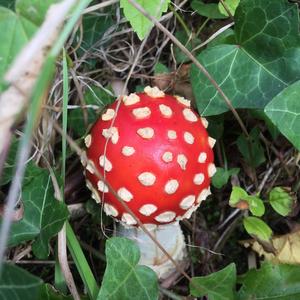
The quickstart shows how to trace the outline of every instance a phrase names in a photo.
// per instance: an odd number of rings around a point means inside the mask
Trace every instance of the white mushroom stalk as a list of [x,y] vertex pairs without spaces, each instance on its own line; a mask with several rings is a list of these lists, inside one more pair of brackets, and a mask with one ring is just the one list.
[[[117,234],[133,239],[141,249],[141,264],[148,265],[158,274],[159,278],[165,278],[175,271],[175,267],[169,259],[142,229],[138,227],[135,218],[125,210],[123,206],[109,190],[103,181],[99,180],[93,171],[93,167],[103,174],[112,187],[126,203],[130,209],[174,260],[179,263],[184,260],[186,253],[184,237],[179,225],[179,221],[190,216],[207,197],[210,193],[210,179],[216,171],[212,150],[215,140],[208,136],[206,129],[208,125],[206,119],[199,117],[190,107],[190,102],[182,97],[166,95],[156,87],[146,87],[144,93],[132,94],[123,97],[122,102],[112,104],[94,125],[90,133],[85,139],[87,150],[88,163],[86,167],[87,186],[92,192],[93,198],[98,202],[104,198],[103,208],[106,214],[112,216],[121,223]],[[116,108],[119,103],[119,110],[116,114]]]

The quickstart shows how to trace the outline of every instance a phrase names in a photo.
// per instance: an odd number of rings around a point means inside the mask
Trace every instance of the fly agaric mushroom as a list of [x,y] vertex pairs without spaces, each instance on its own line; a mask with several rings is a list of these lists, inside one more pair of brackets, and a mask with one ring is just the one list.
[[190,216],[210,193],[210,179],[214,174],[216,170],[213,160],[213,148],[215,140],[208,136],[206,129],[208,124],[205,118],[200,118],[190,107],[190,102],[182,97],[166,95],[156,87],[145,87],[144,93],[132,94],[125,96],[111,105],[94,125],[85,139],[88,162],[86,166],[87,187],[92,191],[92,197],[98,202],[104,201],[103,205],[105,213],[115,218],[124,226],[120,226],[120,234],[135,240],[139,245],[141,252],[141,259],[140,263],[152,267],[157,273],[160,278],[165,278],[175,268],[172,264],[137,224],[135,218],[125,209],[117,198],[109,190],[106,184],[95,175],[95,168],[103,175],[118,195],[128,206],[135,215],[176,261],[180,262],[185,257],[185,246],[183,234],[179,225],[179,221]]

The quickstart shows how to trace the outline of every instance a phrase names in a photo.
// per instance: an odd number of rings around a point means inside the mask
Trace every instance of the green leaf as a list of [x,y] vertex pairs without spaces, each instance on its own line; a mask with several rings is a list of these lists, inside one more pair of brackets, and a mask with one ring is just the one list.
[[107,258],[107,265],[99,294],[97,300],[145,300],[156,300],[158,297],[158,284],[156,274],[149,267],[138,265],[140,254],[138,246],[131,240],[124,238],[114,237],[107,240],[105,253]]
[[10,10],[4,7],[0,7],[0,65],[0,93],[3,89],[3,77],[9,66],[18,53],[29,40],[36,30],[37,29],[35,25],[23,17],[16,14]]
[[[137,34],[140,39],[143,40],[153,26],[152,22],[141,13],[133,6],[126,0],[120,0],[120,6],[123,8],[125,17],[130,23],[133,29]],[[150,15],[158,20],[162,15],[162,13],[167,11],[170,0],[136,0],[136,2],[142,6]]]
[[265,159],[264,149],[260,141],[259,136],[260,130],[256,127],[251,130],[251,131],[249,135],[249,142],[247,138],[244,134],[241,134],[237,140],[237,145],[240,152],[242,153],[243,157],[247,164],[255,168],[265,162],[266,158]]
[[10,264],[4,264],[1,276],[0,277],[0,300],[38,300],[40,299],[39,295],[42,284],[42,280],[39,278],[34,276],[25,270],[14,265]]
[[236,186],[235,185],[232,189],[232,190],[229,201],[229,205],[233,207],[237,207],[236,206],[241,200],[243,200],[248,197],[248,195],[246,191],[240,187]]
[[[269,102],[281,91],[292,83],[300,79],[300,45],[298,9],[296,4],[292,4],[285,0],[245,0],[240,2],[235,14],[235,35],[236,45],[228,44],[211,47],[201,52],[197,58],[213,77],[236,108],[262,108]],[[199,112],[203,115],[215,115],[228,110],[227,106],[211,83],[196,66],[192,65],[191,72],[192,86]]]
[[221,168],[217,168],[217,172],[215,174],[212,178],[212,183],[214,187],[218,188],[222,188],[228,181],[231,176],[234,175],[238,174],[240,169],[238,168],[227,169]]
[[248,234],[259,239],[260,240],[265,241],[269,241],[272,235],[272,231],[270,227],[262,220],[256,217],[251,217],[253,216],[249,217],[245,217],[243,220],[243,224]]
[[190,283],[190,291],[192,295],[197,297],[208,296],[209,300],[234,300],[235,298],[236,272],[236,268],[234,263],[232,263],[220,271],[211,274],[207,276],[197,277],[193,277]]
[[272,265],[274,264],[264,262],[259,270],[252,269],[238,279],[242,286],[238,292],[238,300],[253,300],[257,299],[272,300],[296,300],[300,299],[300,267],[298,266],[281,264]]
[[170,73],[170,72],[167,66],[159,62],[155,64],[154,69],[154,74],[161,74],[166,73],[166,74]]
[[15,5],[15,1],[13,0],[1,0],[0,2],[0,6],[7,7],[5,8],[13,9]]
[[100,40],[104,33],[108,28],[114,24],[113,17],[112,19],[113,13],[105,14],[105,12],[102,12],[106,15],[102,16],[91,14],[87,14],[83,16],[83,22],[82,20],[83,30],[83,35],[82,46],[86,49],[90,49],[96,42]]
[[[229,10],[232,16],[234,16],[235,12],[236,9],[239,4],[240,0],[224,0],[224,2],[226,6]],[[221,2],[219,2],[218,6],[219,10],[223,15],[228,16],[228,14]]]
[[44,170],[29,164],[24,180],[22,188],[22,200],[24,207],[24,215],[22,219],[12,225],[10,236],[10,246],[15,245],[30,240],[35,239],[31,249],[38,258],[46,258],[49,254],[49,239],[53,236],[61,229],[68,216],[68,211],[65,204],[56,200],[54,197],[54,192],[51,181],[51,178],[47,170]]
[[299,99],[300,89],[300,81],[296,82],[285,89],[272,100],[265,108],[265,112],[271,120],[277,127],[286,138],[300,151],[300,103]]
[[285,216],[289,215],[292,209],[294,200],[293,198],[288,191],[281,187],[276,187],[271,190],[271,191],[269,195],[269,201],[273,209],[279,214],[283,216]]
[[249,204],[249,209],[251,213],[255,216],[260,217],[264,215],[265,211],[265,207],[263,202],[259,197],[250,195],[251,196],[247,196],[244,200],[248,202]]
[[38,0],[16,0],[15,9],[16,7],[16,12],[20,15],[29,20],[33,23],[38,26],[41,25],[47,12],[47,11],[51,4],[60,2],[62,0],[42,0],[44,1]]
[[201,0],[193,0],[191,4],[192,9],[198,13],[199,15],[212,19],[222,19],[227,18],[219,11],[218,4],[216,3],[210,3],[206,4]]

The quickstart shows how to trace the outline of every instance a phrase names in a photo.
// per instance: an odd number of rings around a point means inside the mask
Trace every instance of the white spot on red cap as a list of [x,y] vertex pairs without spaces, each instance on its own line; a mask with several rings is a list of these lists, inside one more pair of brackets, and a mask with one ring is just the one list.
[[126,106],[132,105],[138,103],[140,101],[140,97],[134,93],[132,93],[128,96],[124,96],[123,99],[123,101]]
[[107,193],[109,190],[107,185],[101,180],[99,180],[97,184],[98,190],[102,192]]
[[210,137],[208,137],[208,141],[210,148],[213,148],[216,142],[216,140],[214,138]]
[[206,118],[202,117],[201,116],[201,121],[203,126],[206,128],[208,127],[208,122]]
[[139,211],[142,215],[149,216],[154,213],[157,209],[157,207],[155,205],[151,204],[146,204],[142,206],[139,210]]
[[195,113],[189,108],[185,108],[184,110],[183,108],[183,115],[186,120],[192,122],[197,122],[198,119]]
[[172,162],[173,158],[173,154],[171,152],[167,151],[162,155],[162,160],[167,163]]
[[151,109],[150,111],[149,107],[139,107],[141,108],[136,108],[132,110],[133,115],[138,119],[142,119],[147,118],[151,115]]
[[193,206],[189,208],[183,216],[183,219],[189,219],[194,211],[196,211],[199,206],[200,205],[193,205]]
[[86,180],[86,186],[91,192],[93,189],[93,187],[92,183],[88,180]]
[[153,98],[160,98],[165,96],[165,93],[159,89],[159,88],[155,86],[155,87],[146,86],[144,89],[144,92],[149,96]]
[[203,173],[199,173],[195,175],[193,180],[194,184],[199,185],[201,185],[204,181],[205,178]]
[[179,103],[180,103],[188,107],[190,107],[190,100],[188,100],[183,97],[179,96],[175,96],[175,97]]
[[108,121],[114,118],[115,114],[115,113],[114,109],[108,108],[104,114],[103,113],[101,117],[103,121]]
[[133,218],[131,214],[127,213],[123,213],[122,218],[121,217],[122,222],[123,222],[128,225],[136,225],[137,223],[137,221]]
[[211,193],[209,186],[208,188],[202,190],[198,196],[196,202],[199,203],[204,200],[206,200],[206,199]]
[[102,155],[99,158],[99,165],[104,168],[104,170],[108,172],[112,170],[112,164],[108,159],[106,156]]
[[113,144],[117,144],[117,143],[119,139],[119,133],[117,128],[115,127],[110,127],[112,128],[103,129],[102,134],[105,138],[109,139],[110,138]]
[[122,149],[122,154],[125,156],[130,156],[134,154],[135,152],[135,151],[134,147],[128,146],[124,146]]
[[116,208],[110,204],[106,203],[104,203],[104,210],[107,215],[111,216],[116,217],[118,216],[118,212]]
[[142,138],[146,139],[150,139],[154,136],[154,132],[153,128],[149,127],[144,127],[146,128],[140,128],[137,130],[138,136],[139,134]]
[[144,225],[148,231],[152,231],[157,229],[158,225],[149,223],[148,223],[144,224]]
[[165,117],[171,117],[173,113],[171,108],[169,106],[162,104],[160,104],[159,107],[161,114]]
[[212,177],[216,172],[217,171],[214,163],[210,163],[208,166],[208,173],[209,177]]
[[195,200],[196,197],[193,195],[189,195],[184,198],[183,199],[180,203],[179,205],[180,207],[181,208],[185,210],[188,209],[194,204]]
[[205,163],[205,162],[207,158],[207,154],[205,152],[201,152],[199,155],[198,160],[199,163]]
[[167,194],[174,194],[177,190],[179,186],[179,184],[177,180],[173,179],[172,179],[168,181],[165,186],[164,189]]
[[189,144],[193,144],[194,142],[194,136],[189,132],[184,132],[184,138],[185,142]]
[[119,188],[117,192],[118,196],[126,202],[130,202],[133,198],[133,197],[132,193],[125,188],[126,187],[122,187],[120,188]]
[[169,139],[173,140],[177,138],[177,135],[176,131],[172,130],[168,130],[167,135]]
[[176,213],[172,211],[167,211],[165,212],[164,212],[160,214],[155,217],[155,220],[161,223],[165,223],[173,221],[176,216]]
[[89,148],[91,146],[92,138],[91,134],[89,134],[85,137],[84,141],[87,148]]
[[185,170],[186,169],[186,165],[188,161],[187,157],[183,154],[179,154],[177,157],[177,162],[181,168],[181,169]]
[[96,173],[95,172],[95,165],[93,161],[92,160],[88,160],[86,167],[87,170],[92,174]]
[[155,183],[156,179],[156,177],[153,173],[149,172],[145,172],[141,173],[138,177],[138,179],[142,185],[147,186],[151,186]]

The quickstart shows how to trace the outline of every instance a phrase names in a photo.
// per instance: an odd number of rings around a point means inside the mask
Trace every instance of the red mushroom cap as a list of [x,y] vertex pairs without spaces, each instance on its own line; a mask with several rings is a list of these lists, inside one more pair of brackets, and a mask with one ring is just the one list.
[[[136,225],[136,221],[123,207],[119,200],[110,192],[104,182],[98,179],[94,172],[93,167],[103,174],[112,187],[126,203],[143,224],[166,224],[189,217],[210,193],[210,177],[214,174],[216,169],[213,160],[213,147],[215,140],[209,137],[206,130],[207,122],[204,118],[200,118],[195,112],[190,109],[190,102],[182,97],[166,95],[157,88],[145,87],[145,93],[133,94],[126,96],[112,104],[94,125],[90,133],[85,139],[87,150],[88,164],[86,168],[87,186],[92,190],[93,198],[99,203],[104,192],[104,209],[106,213],[120,220],[127,225]],[[121,102],[117,114],[116,109],[120,100]]]

